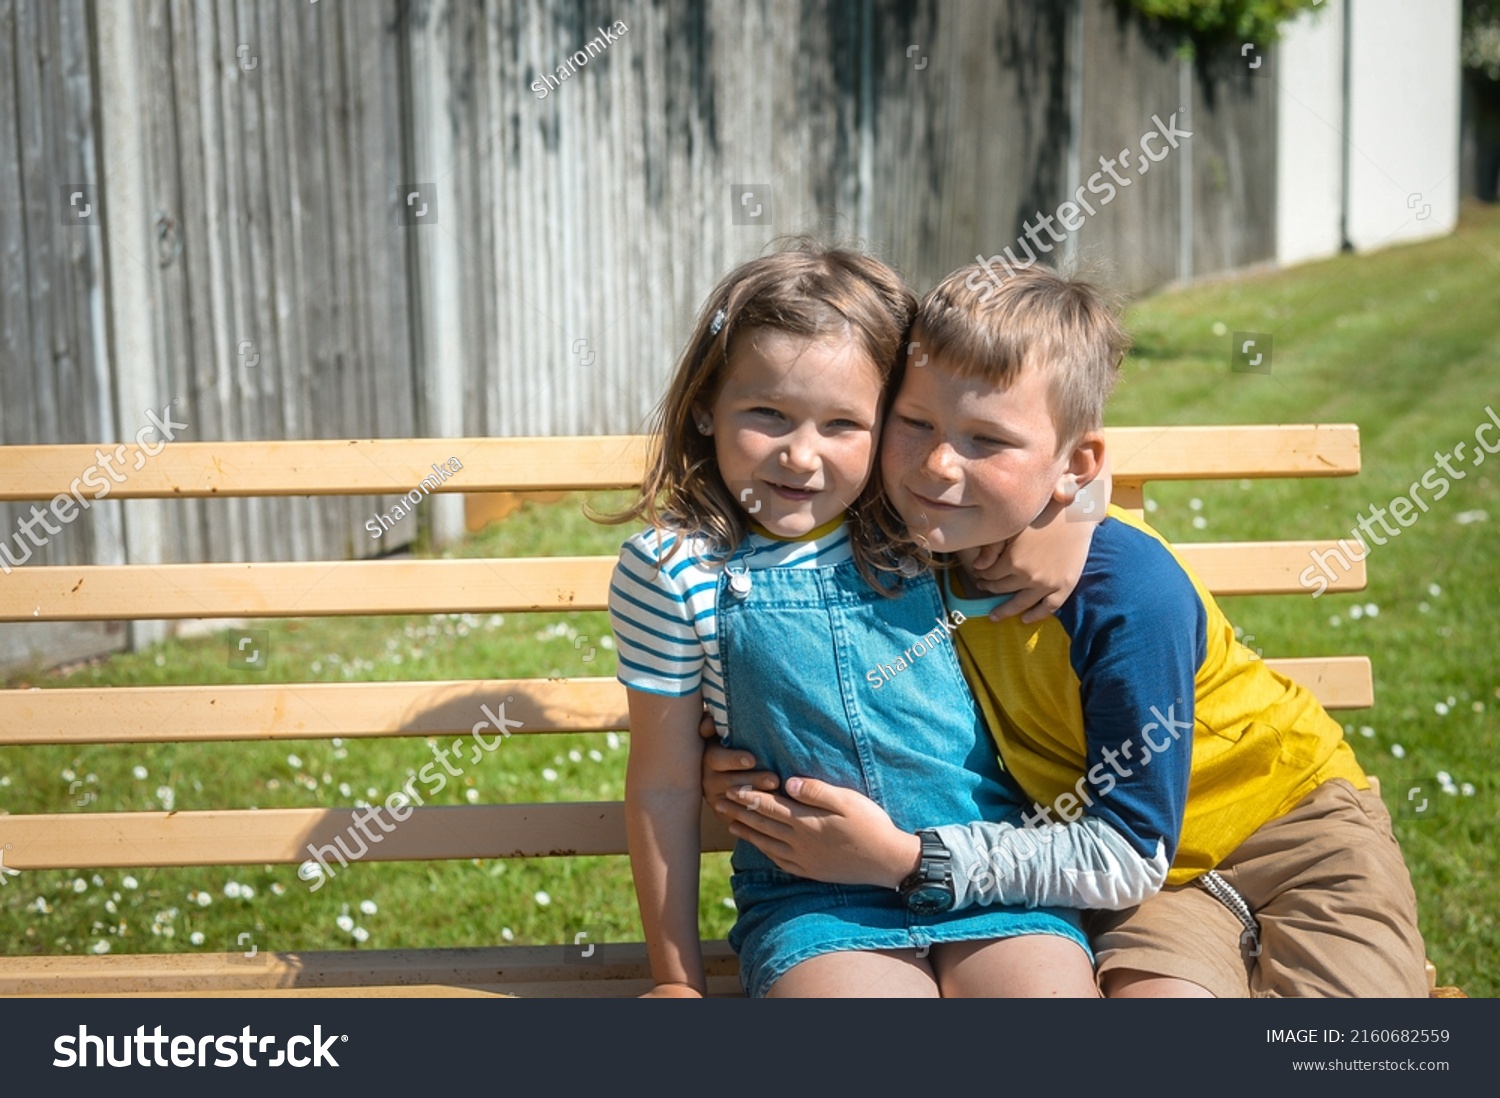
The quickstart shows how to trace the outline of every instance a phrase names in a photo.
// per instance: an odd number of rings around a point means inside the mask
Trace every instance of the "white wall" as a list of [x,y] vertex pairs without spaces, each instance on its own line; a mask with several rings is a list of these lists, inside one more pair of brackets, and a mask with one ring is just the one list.
[[1355,0],[1351,9],[1351,94],[1348,235],[1355,247],[1362,250],[1449,233],[1457,222],[1459,191],[1460,0]]
[[1342,34],[1345,0],[1329,0],[1316,11],[1306,12],[1287,28],[1276,54],[1278,80],[1276,257],[1280,264],[1291,264],[1336,254],[1341,246],[1341,134],[1343,125]]
[[1336,254],[1342,242],[1343,19],[1350,18],[1350,75],[1348,236],[1360,251],[1445,234],[1456,225],[1459,193],[1459,0],[1330,0],[1289,25],[1278,51],[1277,259],[1285,265]]

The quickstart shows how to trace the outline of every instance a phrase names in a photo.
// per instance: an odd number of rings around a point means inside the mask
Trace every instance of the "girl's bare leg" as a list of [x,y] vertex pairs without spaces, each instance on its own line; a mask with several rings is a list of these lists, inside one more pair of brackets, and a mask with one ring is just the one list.
[[772,985],[767,997],[935,998],[939,995],[937,982],[927,962],[917,957],[915,949],[894,951],[848,951],[823,954],[796,965]]
[[943,997],[1098,997],[1092,966],[1085,951],[1072,940],[1052,935],[1036,934],[1006,939],[938,944],[932,947],[931,962]]

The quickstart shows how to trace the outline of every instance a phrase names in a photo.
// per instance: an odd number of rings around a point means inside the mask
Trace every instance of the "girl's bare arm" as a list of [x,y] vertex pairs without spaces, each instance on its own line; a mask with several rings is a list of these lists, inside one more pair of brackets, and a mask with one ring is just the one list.
[[626,823],[632,867],[657,997],[707,990],[698,927],[702,744],[697,728],[704,708],[700,693],[672,698],[629,689],[632,734],[626,784]]

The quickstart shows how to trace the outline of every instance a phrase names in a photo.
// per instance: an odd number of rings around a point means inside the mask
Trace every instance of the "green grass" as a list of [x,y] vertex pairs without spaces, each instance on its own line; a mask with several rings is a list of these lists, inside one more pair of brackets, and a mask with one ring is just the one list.
[[[1361,429],[1364,469],[1353,479],[1153,486],[1149,519],[1176,541],[1344,536],[1371,504],[1385,505],[1434,466],[1433,452],[1472,443],[1486,405],[1500,407],[1500,214],[1473,209],[1453,238],[1159,295],[1135,304],[1126,318],[1137,343],[1110,411],[1111,424],[1354,422]],[[1500,882],[1495,881],[1496,714],[1500,712],[1500,559],[1489,540],[1500,527],[1499,454],[1491,466],[1454,461],[1467,474],[1409,528],[1369,555],[1370,588],[1358,595],[1225,599],[1226,611],[1268,656],[1363,653],[1374,660],[1377,702],[1372,710],[1341,714],[1357,752],[1396,812],[1409,786],[1421,783],[1436,805],[1427,819],[1398,818],[1397,827],[1417,887],[1424,937],[1442,979],[1483,997],[1500,992]],[[640,938],[628,867],[624,858],[563,858],[527,862],[355,863],[314,892],[287,866],[23,873],[0,890],[0,950],[6,953],[232,951],[244,933],[261,951],[562,942],[585,930],[595,942]],[[433,756],[422,739],[0,749],[0,802],[9,813],[118,811],[195,808],[345,806],[384,799]],[[608,675],[615,669],[604,614],[347,619],[261,623],[271,634],[269,666],[258,682]],[[615,799],[622,795],[626,736],[513,736],[441,793],[438,803]],[[243,682],[246,674],[227,668],[223,637],[167,644],[69,671],[12,678],[38,687]],[[614,553],[622,530],[591,525],[575,500],[526,509],[455,550],[465,556]],[[706,857],[701,907],[704,934],[722,937],[732,921],[725,858]],[[1275,342],[1270,376],[1230,373],[1230,332],[1269,332]],[[1435,778],[1440,771],[1474,792],[1442,793]],[[368,936],[362,944],[338,921],[345,915]]]
[[[1356,478],[1155,485],[1148,490],[1151,522],[1175,541],[1279,537],[1346,538],[1360,515],[1406,492],[1434,466],[1434,452],[1467,445],[1445,499],[1418,488],[1431,510],[1369,553],[1367,589],[1358,594],[1224,599],[1225,610],[1268,656],[1367,654],[1373,659],[1376,705],[1368,710],[1340,714],[1364,768],[1378,776],[1416,885],[1423,936],[1441,979],[1480,997],[1500,994],[1500,882],[1494,877],[1500,787],[1495,778],[1500,710],[1500,618],[1500,454],[1472,466],[1475,430],[1500,403],[1500,210],[1469,209],[1458,234],[1442,240],[1196,288],[1139,302],[1127,316],[1137,344],[1111,407],[1111,424],[1354,422],[1360,428],[1363,469]],[[1272,373],[1268,376],[1230,372],[1230,332],[1266,332],[1273,337]],[[1428,818],[1401,817],[1407,791],[1418,784],[1433,800]],[[1462,791],[1443,794],[1436,778],[1442,772]]]

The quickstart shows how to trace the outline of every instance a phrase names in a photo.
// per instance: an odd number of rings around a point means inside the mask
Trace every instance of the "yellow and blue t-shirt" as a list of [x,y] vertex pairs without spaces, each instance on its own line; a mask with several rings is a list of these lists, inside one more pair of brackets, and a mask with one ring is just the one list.
[[1214,867],[1263,824],[1285,813],[1322,782],[1343,777],[1362,790],[1369,784],[1341,730],[1308,690],[1271,670],[1242,644],[1207,590],[1159,534],[1127,512],[1114,507],[1096,529],[1083,573],[1074,591],[1055,615],[1028,626],[1015,617],[996,624],[983,616],[990,603],[949,596],[967,618],[957,633],[960,658],[1010,775],[1041,808],[1031,817],[1040,852],[1017,854],[1016,837],[982,825],[940,829],[955,852],[955,875],[967,877],[965,902],[1071,902],[1078,906],[1121,907],[1137,903],[1163,884],[1181,884]]

